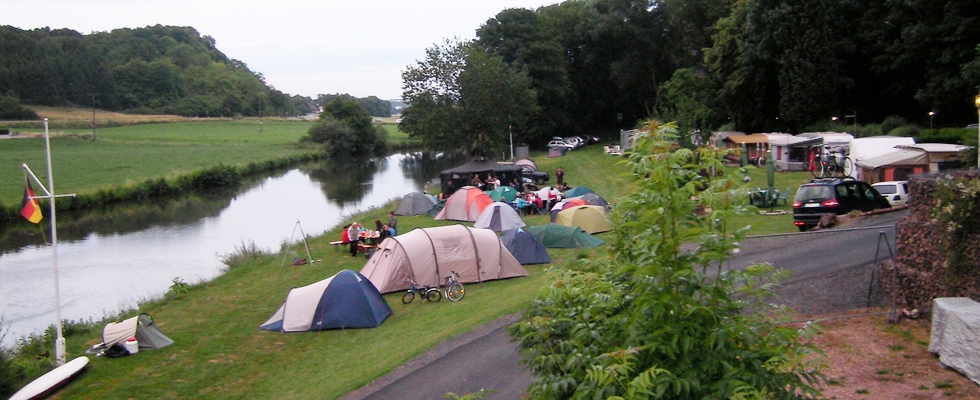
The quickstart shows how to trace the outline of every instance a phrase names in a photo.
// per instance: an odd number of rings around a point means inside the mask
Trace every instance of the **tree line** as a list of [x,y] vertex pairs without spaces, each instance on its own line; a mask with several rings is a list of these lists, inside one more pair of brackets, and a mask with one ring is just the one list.
[[288,116],[304,114],[315,111],[314,101],[308,97],[291,96],[267,85],[262,74],[250,70],[244,62],[229,58],[217,49],[215,40],[209,36],[201,36],[194,28],[157,25],[138,29],[121,29],[84,35],[69,29],[44,29],[23,30],[10,26],[0,26],[0,94],[19,99],[20,103],[51,106],[74,105],[137,113],[157,113],[199,117],[267,116]]
[[479,27],[474,40],[449,39],[428,49],[425,58],[403,71],[403,97],[410,106],[403,114],[401,129],[433,146],[464,147],[478,141],[501,146],[512,131],[516,141],[542,146],[550,137],[629,128],[648,118],[678,121],[681,133],[727,129],[749,132],[801,132],[827,125],[835,115],[840,123],[874,123],[897,117],[913,123],[929,124],[931,111],[941,126],[962,126],[977,121],[973,101],[980,88],[980,2],[969,0],[934,1],[866,0],[573,0],[535,9],[505,9]]

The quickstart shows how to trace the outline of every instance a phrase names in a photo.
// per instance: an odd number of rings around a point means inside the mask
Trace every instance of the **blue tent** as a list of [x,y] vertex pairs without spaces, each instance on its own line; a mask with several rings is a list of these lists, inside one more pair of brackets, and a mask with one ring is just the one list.
[[520,228],[504,231],[501,237],[501,241],[506,249],[515,257],[519,263],[523,265],[532,264],[539,264],[550,263],[551,261],[546,249],[533,235]]
[[281,306],[259,329],[284,332],[313,331],[332,329],[367,328],[379,326],[392,312],[380,293],[366,277],[355,271],[344,270],[331,277],[307,286],[291,289]]

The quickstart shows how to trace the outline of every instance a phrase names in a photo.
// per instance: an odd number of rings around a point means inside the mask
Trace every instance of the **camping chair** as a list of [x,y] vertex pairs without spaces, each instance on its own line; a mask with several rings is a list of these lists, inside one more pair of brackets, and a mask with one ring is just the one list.
[[779,193],[774,201],[778,206],[779,201],[782,201],[783,206],[788,204],[788,194],[790,189],[788,186],[785,191],[781,193]]

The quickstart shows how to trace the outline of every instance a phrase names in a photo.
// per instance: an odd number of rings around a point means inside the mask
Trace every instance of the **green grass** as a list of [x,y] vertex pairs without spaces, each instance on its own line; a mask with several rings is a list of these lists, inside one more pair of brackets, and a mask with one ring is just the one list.
[[[250,162],[276,159],[299,154],[310,153],[312,149],[296,146],[299,139],[306,134],[310,124],[305,122],[264,122],[261,134],[255,122],[186,122],[166,124],[146,124],[102,129],[98,131],[98,140],[88,140],[76,135],[51,137],[51,148],[55,188],[58,193],[86,193],[102,188],[118,187],[160,177],[173,177],[216,164],[243,165]],[[24,188],[21,164],[26,163],[42,181],[46,181],[45,145],[43,138],[0,140],[0,205],[19,205]]]
[[[606,247],[592,249],[549,249],[553,262],[545,266],[528,266],[529,277],[466,285],[467,296],[459,302],[401,304],[399,292],[384,296],[395,313],[378,328],[370,329],[281,334],[256,329],[279,307],[289,289],[319,281],[343,269],[360,270],[365,262],[363,257],[354,258],[328,244],[340,237],[339,227],[309,241],[313,258],[322,260],[321,264],[280,267],[282,254],[264,256],[258,261],[244,263],[209,282],[193,286],[186,292],[142,304],[139,310],[151,314],[162,331],[175,340],[175,346],[117,359],[93,358],[88,371],[60,392],[64,398],[335,398],[360,387],[441,342],[504,315],[520,311],[550,279],[550,268],[561,269],[577,258],[605,257]],[[206,165],[206,156],[183,154],[202,148],[214,151],[212,161],[230,162],[251,157],[236,158],[235,152],[271,156],[292,151],[291,145],[305,130],[292,131],[284,126],[280,143],[243,128],[219,127],[209,141],[197,141],[198,136],[174,127],[130,127],[108,132],[97,143],[65,138],[58,147],[76,146],[84,155],[103,154],[108,164],[123,165],[117,158],[128,158],[129,168],[136,171],[131,178],[104,178],[112,173],[88,166],[92,178],[76,178],[75,190],[88,190],[124,179],[138,180],[175,172],[150,159],[169,147],[180,155],[173,158]],[[540,168],[553,176],[555,168],[562,167],[570,184],[587,186],[613,203],[630,191],[630,179],[621,158],[604,155],[600,146],[591,146],[552,160],[535,151],[532,155]],[[424,216],[399,217],[399,231],[453,223]],[[68,338],[70,358],[99,341],[98,331],[86,336]],[[769,231],[795,232],[788,216],[765,217]],[[393,203],[352,217],[359,221],[384,220]],[[803,174],[777,174],[777,187],[789,186]],[[524,217],[529,226],[548,223],[548,216],[538,215]],[[250,145],[238,145],[224,138],[234,135],[251,139]],[[127,148],[143,157],[131,157],[104,150],[107,146],[120,151]],[[752,167],[753,183],[766,181],[757,177],[759,170]],[[746,220],[755,222],[763,217],[747,215]],[[169,136],[192,136],[180,141]],[[609,241],[608,232],[597,236]],[[139,138],[159,138],[140,143]],[[56,187],[72,187],[67,182]],[[153,150],[132,149],[145,146]]]

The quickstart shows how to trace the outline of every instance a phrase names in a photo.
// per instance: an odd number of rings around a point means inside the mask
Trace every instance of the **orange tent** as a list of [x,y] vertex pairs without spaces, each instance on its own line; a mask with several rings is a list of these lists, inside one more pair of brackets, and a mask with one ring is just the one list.
[[472,222],[476,220],[486,207],[493,203],[492,199],[485,193],[476,187],[470,186],[465,186],[454,193],[447,199],[444,208],[433,218],[437,220],[448,220],[467,221]]

